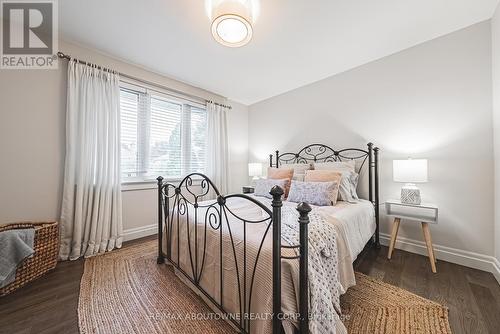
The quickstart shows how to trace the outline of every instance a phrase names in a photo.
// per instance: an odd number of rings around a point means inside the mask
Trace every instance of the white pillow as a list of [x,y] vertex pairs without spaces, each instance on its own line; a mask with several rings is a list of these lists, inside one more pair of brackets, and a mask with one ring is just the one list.
[[305,180],[305,174],[295,174],[295,172],[292,178],[292,180],[304,182]]
[[[270,193],[271,189],[276,185],[280,187],[281,187],[284,191],[289,181],[289,179],[258,179],[255,183],[254,194],[255,196],[259,196],[268,198],[272,198],[272,195]],[[284,195],[283,193],[282,200]]]
[[343,201],[350,202],[356,202],[359,198],[356,191],[359,176],[357,173],[348,171],[343,171],[339,187],[339,199]]
[[283,169],[293,169],[294,171],[293,178],[291,179],[299,181],[304,181],[305,173],[306,170],[312,170],[312,164],[308,163],[295,163],[291,164],[283,164],[278,168]]
[[357,173],[351,173],[350,179],[351,183],[351,194],[355,200],[359,200],[359,197],[357,193],[357,187],[359,179],[359,174]]
[[356,163],[355,160],[345,160],[347,161],[328,162],[318,163],[314,163],[314,169],[319,170],[327,170],[344,171],[348,171],[355,172]]
[[292,180],[290,189],[287,200],[291,202],[306,202],[309,204],[321,206],[332,206],[332,197],[336,192],[338,187],[337,182],[333,181],[329,182],[304,182],[296,181]]

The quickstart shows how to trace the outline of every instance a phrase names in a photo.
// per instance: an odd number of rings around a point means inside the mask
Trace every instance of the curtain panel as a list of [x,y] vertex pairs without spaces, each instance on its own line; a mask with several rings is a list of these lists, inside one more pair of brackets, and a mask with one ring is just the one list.
[[[228,169],[229,162],[227,124],[227,118],[228,108],[209,102],[207,104],[207,149],[206,174],[214,183],[222,194],[227,194],[228,190]],[[212,193],[210,197],[214,197]]]
[[66,151],[64,185],[61,218],[61,238],[60,259],[65,260],[69,259],[73,260],[82,256],[87,257],[122,247],[122,206],[120,172],[120,105],[119,74],[92,66],[80,64],[75,60],[70,60],[68,66],[68,74],[66,128]]

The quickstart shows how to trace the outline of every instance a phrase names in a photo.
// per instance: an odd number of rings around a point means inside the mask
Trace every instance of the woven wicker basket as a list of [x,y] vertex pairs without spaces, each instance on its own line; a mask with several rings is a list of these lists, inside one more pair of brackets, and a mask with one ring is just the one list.
[[18,229],[35,228],[34,245],[34,252],[33,256],[26,259],[18,266],[15,279],[12,283],[0,289],[0,296],[6,295],[18,289],[56,267],[58,257],[59,245],[59,227],[57,222],[25,222],[21,223],[13,223],[5,225],[0,225],[0,233],[7,230]]

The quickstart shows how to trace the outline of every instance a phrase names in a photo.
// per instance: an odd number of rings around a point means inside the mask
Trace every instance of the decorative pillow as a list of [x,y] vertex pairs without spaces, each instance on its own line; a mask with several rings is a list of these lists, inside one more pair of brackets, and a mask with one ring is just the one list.
[[355,202],[358,198],[356,191],[357,185],[358,175],[355,171],[356,164],[355,160],[348,160],[344,161],[333,162],[317,163],[314,164],[314,170],[327,170],[334,171],[342,173],[342,178],[339,184],[339,192],[338,199],[349,202]]
[[284,189],[288,186],[289,182],[290,182],[289,179],[259,179],[255,181],[254,195],[256,196],[260,196],[268,198],[272,198],[272,195],[270,193],[271,189],[276,185]]
[[356,191],[359,176],[356,172],[342,171],[342,177],[339,186],[339,199],[348,202],[356,202],[359,198]]
[[359,200],[359,197],[357,193],[357,187],[359,179],[359,174],[357,173],[351,173],[350,181],[351,183],[351,193],[352,197],[356,200]]
[[292,168],[275,168],[269,167],[267,173],[267,178],[276,180],[277,179],[288,179],[289,181],[286,185],[284,189],[285,193],[285,199],[288,195],[290,184],[290,183],[293,177],[294,171]]
[[[337,186],[341,184],[342,174],[343,173],[330,170],[309,170],[305,172],[304,182],[336,182]],[[337,201],[339,194],[339,187],[336,187],[336,191],[332,195],[332,204],[335,205]]]
[[294,170],[293,176],[292,180],[304,181],[304,176],[306,171],[308,170],[312,170],[312,164],[308,163],[295,163],[291,164],[284,164],[279,167],[279,169],[290,169],[290,168]]
[[292,181],[288,198],[288,201],[293,202],[306,202],[309,204],[321,206],[328,206],[332,205],[332,198],[337,190],[338,186],[336,182],[302,182],[293,180],[295,181]]
[[345,161],[330,162],[318,163],[314,163],[314,169],[317,170],[332,170],[344,172],[342,171],[348,171],[355,172],[356,162],[355,160],[347,160]]

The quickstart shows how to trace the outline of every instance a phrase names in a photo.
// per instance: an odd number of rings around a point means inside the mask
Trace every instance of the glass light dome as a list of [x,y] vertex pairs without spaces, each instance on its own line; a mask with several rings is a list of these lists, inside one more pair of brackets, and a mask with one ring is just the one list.
[[212,34],[216,41],[223,45],[230,47],[240,47],[246,45],[251,40],[253,31],[250,22],[243,17],[235,14],[224,14],[215,18],[212,23]]

